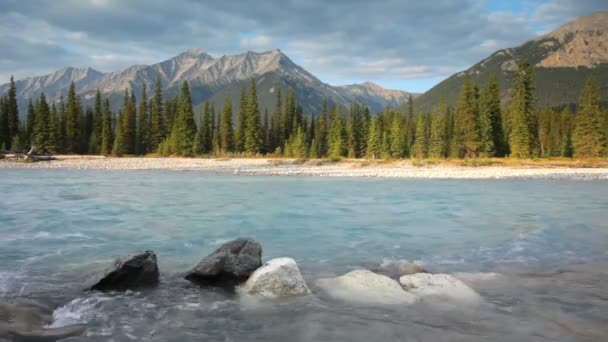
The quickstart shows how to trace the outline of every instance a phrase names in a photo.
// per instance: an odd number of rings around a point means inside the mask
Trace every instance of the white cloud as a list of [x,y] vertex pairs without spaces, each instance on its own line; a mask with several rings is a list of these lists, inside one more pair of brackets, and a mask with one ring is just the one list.
[[242,37],[239,43],[241,48],[245,50],[249,50],[258,51],[268,50],[273,48],[273,41],[271,37],[264,35],[258,35],[251,37]]

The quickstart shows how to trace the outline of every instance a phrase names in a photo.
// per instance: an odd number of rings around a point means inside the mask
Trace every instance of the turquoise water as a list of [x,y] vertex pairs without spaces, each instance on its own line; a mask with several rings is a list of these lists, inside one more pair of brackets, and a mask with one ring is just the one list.
[[[608,309],[608,181],[485,180],[398,180],[298,177],[232,176],[198,172],[39,170],[0,170],[0,298],[24,297],[40,299],[56,306],[57,325],[79,322],[89,326],[84,340],[112,340],[185,341],[215,340],[306,341],[323,340],[356,341],[396,340],[429,341],[600,341],[607,337]],[[192,287],[180,275],[220,244],[240,236],[253,237],[264,246],[264,260],[281,256],[294,257],[315,293],[314,280],[319,277],[340,274],[356,268],[372,268],[398,260],[421,260],[431,271],[469,274],[462,279],[482,295],[487,304],[475,310],[442,310],[427,306],[400,308],[361,308],[327,300],[323,295],[254,307],[245,306],[236,295]],[[83,289],[92,272],[106,267],[115,257],[148,248],[158,253],[162,284],[156,291],[116,294],[83,293]],[[501,278],[484,277],[482,273],[502,273]]]

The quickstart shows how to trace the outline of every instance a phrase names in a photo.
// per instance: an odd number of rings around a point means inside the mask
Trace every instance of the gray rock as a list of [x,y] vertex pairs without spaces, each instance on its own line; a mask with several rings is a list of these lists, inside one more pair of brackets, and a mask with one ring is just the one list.
[[48,342],[81,335],[85,329],[82,325],[74,325],[57,328],[47,328],[47,325],[52,324],[52,310],[36,302],[30,301],[20,300],[18,301],[4,301],[0,302],[0,341],[27,342]]
[[132,254],[125,257],[117,259],[111,267],[105,271],[103,275],[89,288],[92,290],[106,291],[115,290],[132,290],[156,286],[159,280],[159,272],[155,253],[151,251],[145,251]]
[[414,303],[417,300],[415,296],[403,290],[398,282],[386,276],[374,273],[368,270],[355,270],[339,277],[322,279],[317,280],[316,285],[322,289],[331,297],[335,299],[356,304],[373,306],[378,305],[406,305]]
[[255,271],[243,286],[242,290],[247,294],[269,298],[276,298],[306,295],[310,293],[309,289],[300,272],[295,260],[291,258],[277,258],[269,261]]
[[200,285],[219,286],[232,286],[237,285],[247,280],[252,273],[262,265],[261,261],[262,249],[261,245],[257,242],[248,238],[240,238],[224,244],[212,253],[204,258],[199,264],[186,274],[185,279]]
[[399,281],[406,291],[422,299],[433,298],[438,299],[443,302],[448,301],[460,304],[478,304],[482,302],[480,295],[460,280],[448,274],[439,274],[418,273],[402,276]]

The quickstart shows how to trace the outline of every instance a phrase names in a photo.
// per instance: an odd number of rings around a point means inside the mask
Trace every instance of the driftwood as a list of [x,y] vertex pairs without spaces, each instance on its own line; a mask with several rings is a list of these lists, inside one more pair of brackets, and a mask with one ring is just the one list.
[[35,155],[35,146],[32,146],[28,152],[24,154],[25,153],[13,152],[15,153],[0,154],[0,159],[17,160],[15,161],[27,162],[50,161],[56,159],[52,156],[44,155]]

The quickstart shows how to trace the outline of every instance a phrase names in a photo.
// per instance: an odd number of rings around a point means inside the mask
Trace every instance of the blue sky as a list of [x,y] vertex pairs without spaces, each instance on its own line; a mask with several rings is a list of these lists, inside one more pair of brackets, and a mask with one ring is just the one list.
[[450,75],[466,68],[499,49],[515,46],[558,27],[580,15],[608,9],[606,0],[527,0],[511,1],[481,0],[437,0],[424,2],[404,0],[268,0],[261,2],[238,0],[174,0],[170,2],[159,0],[67,0],[55,1],[33,0],[3,0],[0,4],[0,77],[5,80],[12,74],[20,78],[48,73],[66,66],[89,66],[104,72],[124,68],[134,64],[152,64],[171,57],[191,48],[202,48],[214,56],[239,53],[250,50],[259,52],[279,48],[292,59],[325,82],[336,85],[370,81],[389,88],[423,92]]

